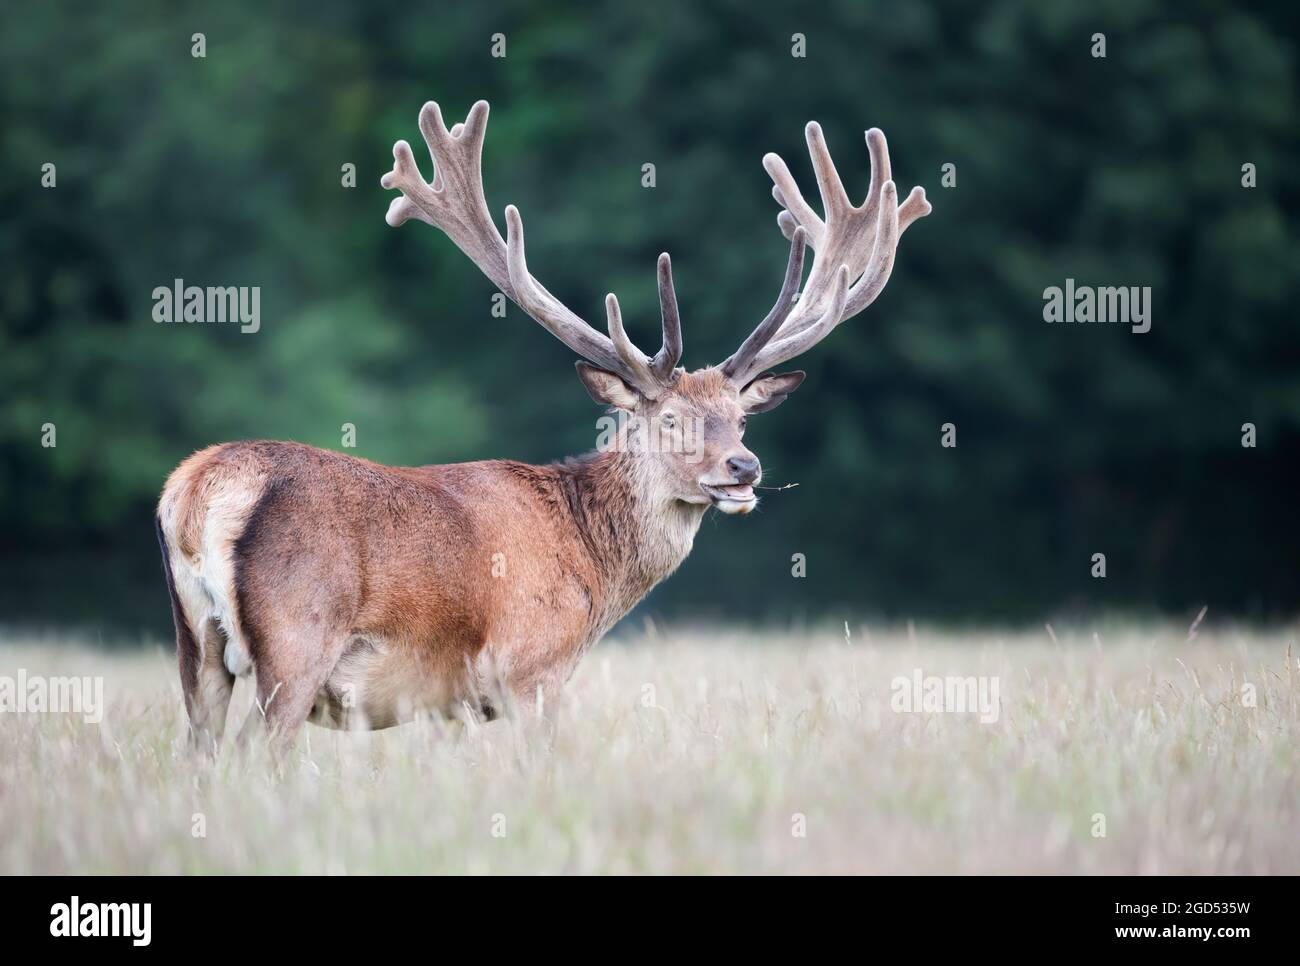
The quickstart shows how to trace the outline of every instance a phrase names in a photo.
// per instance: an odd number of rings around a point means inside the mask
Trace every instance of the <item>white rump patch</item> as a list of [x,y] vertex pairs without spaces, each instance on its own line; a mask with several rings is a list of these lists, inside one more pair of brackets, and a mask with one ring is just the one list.
[[247,676],[253,669],[251,653],[241,634],[235,608],[233,552],[233,544],[242,529],[259,492],[256,488],[231,486],[214,493],[207,506],[201,537],[201,551],[191,559],[183,559],[177,549],[178,543],[171,512],[162,513],[162,523],[168,546],[174,585],[189,623],[194,630],[201,651],[209,644],[211,636],[202,631],[210,619],[218,623],[226,644],[221,659],[228,671],[235,676]]

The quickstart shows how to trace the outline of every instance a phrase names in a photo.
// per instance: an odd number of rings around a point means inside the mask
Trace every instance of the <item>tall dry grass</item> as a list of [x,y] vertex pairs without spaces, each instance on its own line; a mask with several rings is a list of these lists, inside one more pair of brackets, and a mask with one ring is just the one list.
[[[471,727],[426,721],[379,734],[340,734],[309,727],[281,770],[258,755],[206,763],[185,753],[183,711],[171,657],[161,649],[111,655],[74,641],[7,638],[0,646],[0,674],[104,675],[108,711],[98,727],[74,715],[0,713],[0,872],[161,873],[589,873],[862,872],[1241,873],[1300,872],[1300,768],[1296,749],[1300,668],[1290,632],[1207,631],[1115,625],[1098,633],[1005,635],[869,632],[860,627],[788,635],[706,631],[636,634],[595,648],[570,683],[551,744],[531,717]],[[1001,716],[989,725],[968,714],[897,713],[891,709],[891,680],[918,667],[927,674],[997,676]],[[248,708],[247,685],[241,684],[231,722]]]

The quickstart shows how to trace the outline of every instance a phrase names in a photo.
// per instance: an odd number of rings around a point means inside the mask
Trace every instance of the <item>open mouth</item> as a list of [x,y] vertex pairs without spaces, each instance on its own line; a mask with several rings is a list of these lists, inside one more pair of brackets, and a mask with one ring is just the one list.
[[710,498],[713,505],[724,512],[731,513],[746,513],[758,502],[751,484],[736,484],[717,486],[700,483],[701,488]]

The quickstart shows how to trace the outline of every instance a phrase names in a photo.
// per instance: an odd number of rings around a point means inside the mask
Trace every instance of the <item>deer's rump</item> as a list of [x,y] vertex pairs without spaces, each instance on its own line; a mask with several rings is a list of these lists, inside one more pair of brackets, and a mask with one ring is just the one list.
[[240,442],[208,448],[191,456],[169,477],[158,507],[158,523],[177,624],[183,687],[201,699],[207,676],[257,671],[259,692],[282,688],[271,700],[307,700],[295,692],[311,689],[315,721],[344,725],[345,709],[354,709],[373,725],[394,723],[411,710],[453,702],[486,640],[487,593],[480,526],[459,492],[475,482],[475,466],[398,469],[295,443]]

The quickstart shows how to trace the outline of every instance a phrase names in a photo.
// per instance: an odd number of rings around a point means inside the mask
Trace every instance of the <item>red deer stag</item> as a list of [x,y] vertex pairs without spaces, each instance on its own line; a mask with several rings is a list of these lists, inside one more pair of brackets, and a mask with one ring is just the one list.
[[[805,373],[769,370],[809,349],[875,300],[891,275],[898,238],[911,222],[932,210],[919,187],[899,206],[884,135],[877,128],[865,132],[873,171],[864,203],[851,204],[816,123],[807,124],[806,136],[825,217],[806,202],[785,163],[773,153],[765,157],[783,233],[791,242],[784,282],[772,310],[724,363],[690,372],[681,369],[682,338],[668,255],[657,262],[663,345],[649,358],[629,341],[614,294],[606,296],[607,337],[556,299],[527,269],[521,214],[508,206],[504,241],[485,202],[480,168],[489,106],[481,100],[449,131],[436,102],[424,105],[418,123],[435,165],[432,183],[423,181],[406,141],[397,141],[383,187],[401,191],[386,215],[391,227],[415,217],[443,231],[503,293],[579,356],[578,374],[591,396],[679,445],[639,445],[625,431],[595,453],[544,466],[500,460],[401,469],[291,442],[233,442],[197,451],[171,474],[159,500],[157,524],[176,631],[180,678],[194,743],[214,750],[219,745],[236,676],[255,673],[257,704],[244,731],[266,728],[286,745],[307,720],[334,727],[395,725],[424,709],[453,715],[466,707],[489,718],[501,710],[483,695],[505,692],[543,704],[569,677],[583,653],[686,558],[708,507],[743,515],[755,506],[761,463],[742,441],[747,416],[777,407],[801,382]],[[800,289],[806,244],[815,252],[808,280]],[[682,445],[689,424],[700,429],[693,446]]]

